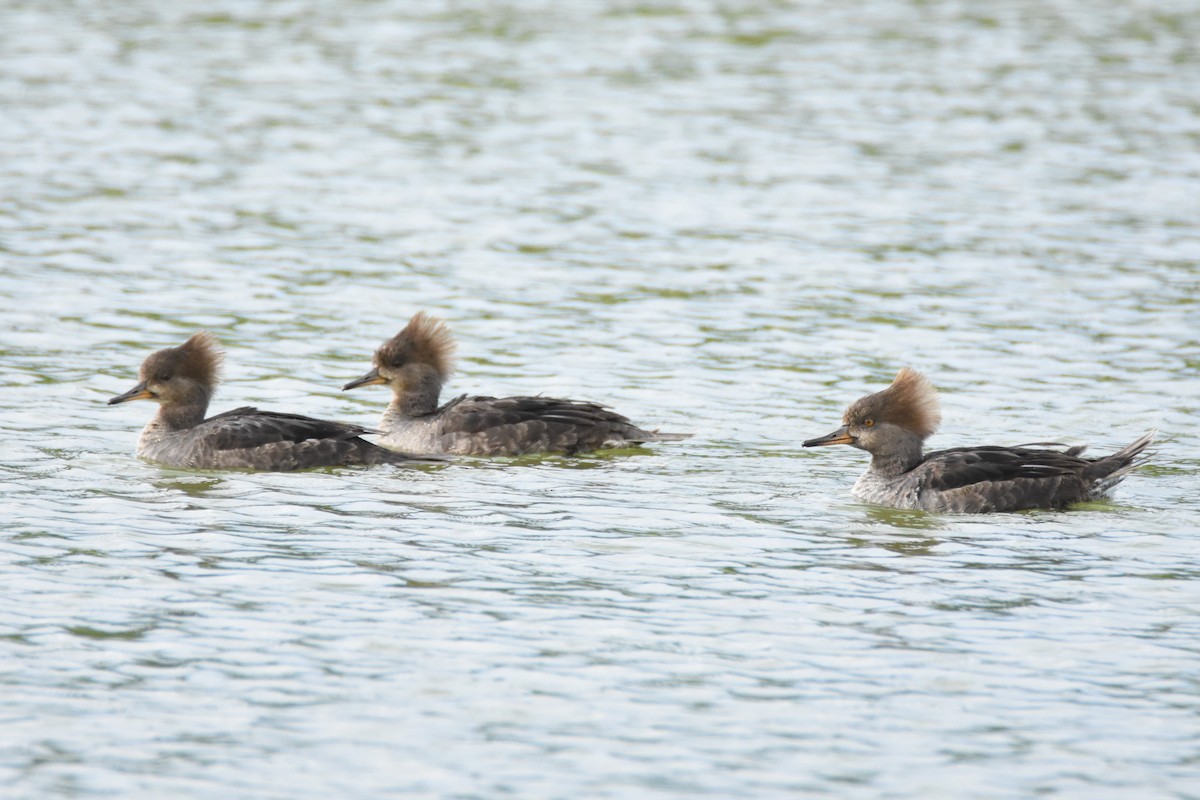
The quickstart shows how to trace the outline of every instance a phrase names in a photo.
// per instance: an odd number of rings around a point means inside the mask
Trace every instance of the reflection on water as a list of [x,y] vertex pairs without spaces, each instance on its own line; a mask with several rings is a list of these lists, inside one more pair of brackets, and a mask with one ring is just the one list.
[[[517,3],[4,5],[0,46],[0,296],[0,486],[6,501],[0,548],[10,603],[0,613],[4,654],[0,780],[4,797],[618,797],[973,796],[1184,797],[1199,780],[1195,739],[1197,379],[1200,283],[1194,93],[1200,21],[1185,2],[970,5],[889,0],[852,5]],[[690,441],[572,459],[469,460],[447,467],[268,475],[163,471],[132,456],[146,409],[106,408],[147,353],[207,327],[229,351],[215,412],[250,404],[373,425],[386,398],[341,393],[378,344],[420,308],[447,318],[460,344],[460,370],[448,392],[553,394],[603,402],[649,426],[696,432]],[[1113,500],[1069,512],[960,517],[866,507],[848,496],[865,455],[805,453],[798,442],[828,431],[848,402],[884,384],[905,363],[923,369],[943,393],[945,421],[932,446],[1055,440],[1113,450],[1152,426],[1164,431],[1155,464],[1129,478]]]
[[866,507],[865,516],[872,524],[878,524],[892,528],[902,528],[916,530],[935,530],[948,527],[953,518],[921,511],[870,506]]

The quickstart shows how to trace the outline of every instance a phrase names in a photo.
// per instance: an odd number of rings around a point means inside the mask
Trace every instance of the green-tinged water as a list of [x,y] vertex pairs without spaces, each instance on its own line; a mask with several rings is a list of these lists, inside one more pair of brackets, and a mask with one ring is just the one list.
[[[824,3],[378,2],[0,3],[0,578],[0,796],[7,798],[765,798],[1200,798],[1200,435],[1200,19],[1192,2]],[[371,351],[421,308],[446,319],[460,342],[460,371],[446,393],[542,393],[603,401],[645,426],[696,433],[689,441],[594,456],[290,474],[192,473],[154,468],[133,455],[150,403],[106,407],[104,400],[131,387],[143,356],[209,328],[228,350],[215,412],[249,404],[373,425],[387,399],[383,389],[338,390],[369,367]],[[1074,511],[962,517],[870,508],[849,497],[865,455],[845,447],[802,451],[799,442],[834,429],[847,402],[883,387],[904,364],[923,370],[942,391],[944,421],[931,446],[1063,441],[1107,453],[1158,427],[1156,458],[1104,502]]]

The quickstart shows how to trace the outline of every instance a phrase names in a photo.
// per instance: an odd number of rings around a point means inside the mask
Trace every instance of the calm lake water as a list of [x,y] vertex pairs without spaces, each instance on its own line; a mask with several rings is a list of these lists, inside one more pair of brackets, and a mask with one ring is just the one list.
[[[0,3],[0,460],[4,509],[0,517],[0,794],[7,798],[883,798],[1200,798],[1200,299],[1200,17],[1192,0],[955,2],[481,1]],[[603,455],[281,475],[172,472],[137,461],[133,449],[150,404],[109,407],[147,353],[209,328],[227,347],[226,379],[213,410],[249,404],[373,425],[387,399],[383,390],[339,391],[367,368],[371,351],[421,308],[447,319],[461,343],[461,370],[447,392],[547,393],[606,402],[643,425],[697,434],[687,442]],[[883,387],[904,364],[924,370],[943,392],[944,424],[931,446],[1059,440],[1112,451],[1153,427],[1162,431],[1154,464],[1127,479],[1112,501],[1072,511],[961,517],[875,509],[849,497],[865,456],[848,448],[802,451],[799,441],[831,431],[848,401]]]

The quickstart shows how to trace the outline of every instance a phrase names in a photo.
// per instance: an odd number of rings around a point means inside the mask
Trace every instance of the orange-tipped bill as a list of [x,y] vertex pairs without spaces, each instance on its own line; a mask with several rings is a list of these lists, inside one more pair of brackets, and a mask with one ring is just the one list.
[[349,382],[342,387],[344,391],[363,386],[376,385],[386,383],[386,379],[380,376],[378,368],[371,370],[364,375],[354,380]]
[[110,405],[144,399],[154,399],[155,395],[149,391],[144,380],[128,391],[112,398],[106,402]]
[[843,426],[826,435],[808,440],[803,442],[803,447],[810,447],[847,444],[852,444],[854,440],[849,434],[847,426]]

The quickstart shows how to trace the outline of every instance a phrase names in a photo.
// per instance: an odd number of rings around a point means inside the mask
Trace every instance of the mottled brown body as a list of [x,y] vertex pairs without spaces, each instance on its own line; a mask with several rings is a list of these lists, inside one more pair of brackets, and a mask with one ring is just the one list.
[[149,356],[141,365],[139,382],[133,389],[108,401],[111,405],[145,398],[159,403],[159,411],[140,435],[136,453],[147,461],[178,468],[289,471],[319,467],[411,463],[414,457],[377,446],[359,437],[373,431],[354,425],[244,407],[205,419],[208,404],[216,386],[222,355],[212,335],[201,331],[179,347],[162,349]]
[[889,388],[854,402],[845,413],[842,427],[828,435],[804,442],[805,447],[848,444],[871,453],[872,461],[851,491],[860,500],[894,507],[944,512],[983,513],[1037,508],[1060,509],[1070,504],[1102,498],[1132,470],[1144,462],[1144,452],[1154,439],[1151,431],[1116,453],[1098,458],[1082,457],[1083,448],[1049,444],[955,448],[924,453],[923,441],[936,430],[941,415],[936,391],[920,373],[904,367]]
[[343,387],[349,389],[364,385],[387,384],[394,394],[380,421],[383,446],[412,452],[488,456],[512,456],[535,453],[575,453],[661,441],[677,441],[691,436],[646,430],[633,424],[628,418],[595,403],[537,396],[495,397],[464,395],[438,406],[442,386],[453,371],[453,354],[456,346],[444,323],[419,311],[397,335],[383,344],[375,353],[372,371]]

